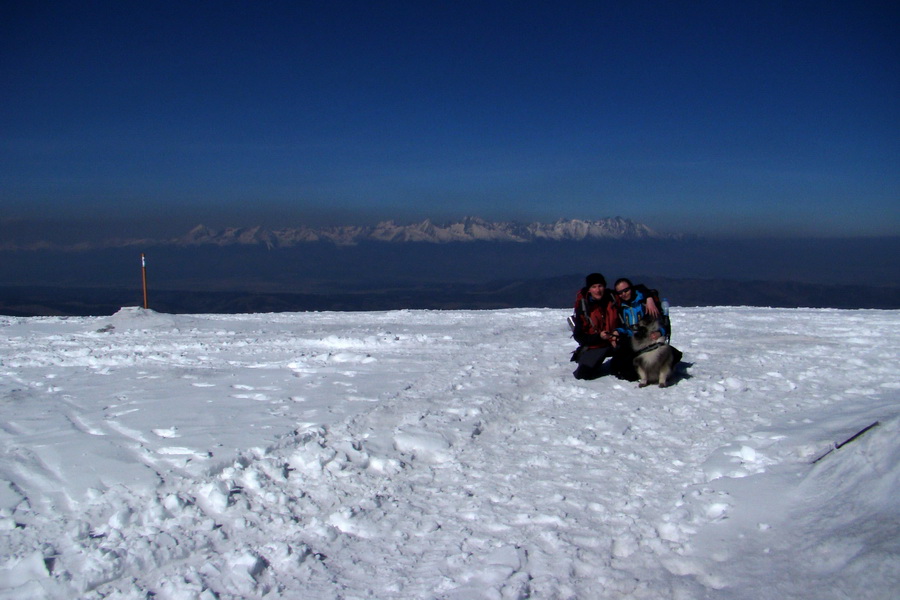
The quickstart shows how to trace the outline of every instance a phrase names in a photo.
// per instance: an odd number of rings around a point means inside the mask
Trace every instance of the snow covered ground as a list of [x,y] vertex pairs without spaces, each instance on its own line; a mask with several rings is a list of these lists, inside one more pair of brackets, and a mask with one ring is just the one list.
[[[900,311],[722,308],[673,309],[674,342],[686,355],[675,386],[642,388],[610,377],[588,382],[573,379],[566,311],[542,309],[231,315],[169,315],[133,308],[98,318],[0,318],[0,598],[230,599],[235,598],[508,598],[771,599],[891,598],[900,590]],[[837,450],[837,444],[877,421],[877,425]]]

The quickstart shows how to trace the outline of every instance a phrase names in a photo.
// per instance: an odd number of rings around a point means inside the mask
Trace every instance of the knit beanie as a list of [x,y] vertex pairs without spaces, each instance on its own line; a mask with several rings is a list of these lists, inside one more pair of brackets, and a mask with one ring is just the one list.
[[586,278],[586,287],[589,288],[596,284],[600,284],[606,287],[606,281],[603,275],[599,273],[590,273]]

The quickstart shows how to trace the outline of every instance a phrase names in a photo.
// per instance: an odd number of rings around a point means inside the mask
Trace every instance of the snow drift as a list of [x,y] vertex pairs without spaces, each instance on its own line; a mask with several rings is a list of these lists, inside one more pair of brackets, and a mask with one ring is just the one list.
[[[229,315],[169,315],[129,308],[105,318],[0,318],[0,412],[0,598],[524,598],[887,598],[900,586],[900,441],[899,312],[736,308],[674,309],[675,343],[686,355],[673,387],[645,389],[608,377],[589,383],[572,379],[565,311],[545,309]],[[834,446],[878,422],[840,449]]]

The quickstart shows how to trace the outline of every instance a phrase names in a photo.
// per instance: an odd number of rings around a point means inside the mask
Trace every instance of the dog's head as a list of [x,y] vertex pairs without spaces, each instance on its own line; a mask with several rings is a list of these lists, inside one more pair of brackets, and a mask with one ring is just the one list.
[[634,332],[633,337],[634,342],[639,343],[650,341],[651,334],[655,332],[659,332],[661,328],[658,320],[648,316],[644,316],[640,320]]

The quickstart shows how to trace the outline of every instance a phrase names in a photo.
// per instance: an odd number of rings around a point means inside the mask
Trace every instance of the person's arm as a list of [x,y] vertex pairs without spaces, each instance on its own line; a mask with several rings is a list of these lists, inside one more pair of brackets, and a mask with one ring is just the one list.
[[644,284],[640,284],[633,287],[642,294],[645,300],[644,305],[647,314],[656,319],[660,318],[662,315],[661,308],[658,301],[658,291],[647,288]]
[[589,315],[581,316],[585,313],[580,310],[576,320],[576,325],[573,334],[574,339],[582,346],[603,346],[609,343],[611,340],[609,333],[605,331],[598,333],[591,333],[591,329],[586,326],[586,322],[590,319]]
[[582,346],[600,346],[604,344],[604,339],[601,334],[595,334],[589,333],[582,328],[576,325],[576,329],[573,335],[574,339]]

